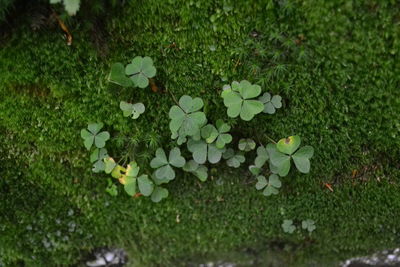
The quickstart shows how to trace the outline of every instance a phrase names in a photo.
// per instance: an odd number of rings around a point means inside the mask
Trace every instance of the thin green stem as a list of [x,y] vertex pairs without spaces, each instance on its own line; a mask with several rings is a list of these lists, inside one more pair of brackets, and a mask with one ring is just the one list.
[[176,98],[172,92],[172,90],[171,92],[168,88],[167,91],[171,96],[176,104],[179,106],[179,103]]

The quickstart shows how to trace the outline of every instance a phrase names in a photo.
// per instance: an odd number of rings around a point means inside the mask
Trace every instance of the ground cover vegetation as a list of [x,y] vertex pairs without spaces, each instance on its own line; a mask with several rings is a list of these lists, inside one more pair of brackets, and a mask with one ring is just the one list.
[[[399,188],[400,103],[399,78],[400,6],[393,1],[337,1],[320,2],[288,1],[131,1],[103,4],[99,1],[89,5],[82,2],[75,17],[62,16],[73,38],[70,46],[57,23],[52,23],[52,8],[65,13],[63,6],[43,7],[44,2],[21,8],[7,0],[8,20],[2,23],[0,58],[0,263],[6,265],[24,264],[31,266],[76,264],[94,248],[104,246],[121,246],[128,250],[135,265],[182,265],[202,259],[234,252],[257,258],[266,251],[281,251],[287,264],[333,263],[345,258],[397,245],[400,240],[397,215],[400,207]],[[171,93],[179,99],[183,96],[200,97],[204,104],[203,111],[221,136],[229,132],[238,146],[221,157],[239,169],[213,167],[209,168],[207,183],[200,182],[205,173],[195,160],[184,168],[187,172],[175,170],[175,182],[164,185],[170,196],[157,204],[144,197],[133,198],[123,193],[123,187],[112,188],[108,174],[92,172],[93,164],[99,168],[106,155],[101,146],[106,141],[108,154],[118,158],[133,154],[141,161],[149,162],[164,149],[167,158],[177,144],[171,142],[170,109],[175,103]],[[258,173],[257,162],[263,162],[264,149],[258,147],[285,137],[301,135],[301,143],[315,148],[310,171],[307,175],[294,171],[297,151],[288,151],[277,157],[291,164],[293,171],[283,178],[267,175],[255,179],[253,173]],[[260,99],[265,109],[249,121],[243,120],[253,116],[233,109],[230,117],[221,95],[224,85],[246,80],[261,87]],[[158,72],[145,86],[143,77],[131,72],[140,88],[125,88],[110,82],[110,71],[116,62],[127,65],[137,56],[150,56]],[[100,146],[89,155],[83,141]],[[253,147],[254,158],[243,158],[240,154]],[[225,133],[218,119],[232,128]],[[220,145],[230,142],[226,136],[220,139]],[[178,162],[168,160],[160,169]],[[89,129],[88,122],[103,123]],[[91,135],[79,135],[85,127]],[[130,105],[140,102],[146,107]]]

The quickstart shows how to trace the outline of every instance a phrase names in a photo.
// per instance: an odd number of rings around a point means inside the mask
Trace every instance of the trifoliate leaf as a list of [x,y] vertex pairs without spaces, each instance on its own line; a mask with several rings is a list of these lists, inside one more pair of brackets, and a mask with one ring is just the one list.
[[230,167],[238,168],[241,164],[241,163],[245,162],[245,158],[243,154],[244,153],[239,153],[235,154],[234,150],[232,148],[228,148],[223,154],[223,158],[227,160],[227,165]]
[[125,71],[126,75],[130,76],[130,79],[133,81],[134,85],[140,88],[144,88],[148,86],[149,84],[149,79],[155,76],[156,72],[156,68],[153,66],[153,62],[151,58],[149,57],[144,57],[138,56],[133,59],[131,63],[126,66]]
[[111,137],[107,131],[99,132],[103,125],[102,123],[92,123],[88,125],[88,130],[84,129],[81,130],[81,136],[84,140],[84,145],[89,151],[93,144],[94,143],[97,148],[102,148],[105,146],[105,142]]
[[137,103],[133,104],[125,102],[126,101],[121,101],[120,104],[120,108],[123,112],[123,114],[125,117],[132,116],[133,119],[137,119],[145,110],[145,107],[143,103]]
[[195,98],[193,99],[189,96],[185,95],[180,98],[179,102],[179,106],[176,105],[172,106],[169,112],[169,116],[171,120],[169,125],[173,137],[179,137],[181,141],[185,141],[186,136],[194,136],[200,134],[200,129],[206,124],[207,120],[205,114],[199,110],[203,107],[203,101],[199,98]]
[[157,179],[160,180],[171,180],[175,178],[175,173],[172,167],[172,166],[180,168],[184,166],[185,162],[185,160],[181,155],[179,148],[174,148],[170,151],[168,160],[163,149],[159,148],[156,152],[156,157],[150,162],[150,166],[157,169],[154,174]]
[[282,107],[282,102],[281,104],[282,99],[281,96],[277,95],[276,95],[271,98],[271,95],[268,93],[264,93],[258,100],[262,102],[264,106],[264,110],[263,111],[264,113],[273,114],[277,111],[275,110]]
[[250,121],[255,115],[263,111],[264,107],[263,103],[258,100],[251,100],[258,96],[261,92],[261,87],[257,85],[252,85],[249,81],[244,80],[239,83],[235,81],[230,88],[225,86],[221,95],[224,100],[224,105],[228,108],[227,112],[228,116],[234,118],[240,115],[241,119],[246,121]]
[[315,222],[313,220],[309,219],[305,220],[303,220],[302,223],[302,229],[306,229],[307,231],[311,233],[312,232],[316,229]]
[[293,224],[293,221],[291,220],[284,220],[282,224],[282,227],[285,233],[290,233],[290,234],[294,232],[296,228]]
[[238,146],[239,150],[247,152],[252,150],[255,149],[256,145],[256,144],[253,140],[249,138],[245,139],[244,140],[243,138],[239,140],[239,142]]

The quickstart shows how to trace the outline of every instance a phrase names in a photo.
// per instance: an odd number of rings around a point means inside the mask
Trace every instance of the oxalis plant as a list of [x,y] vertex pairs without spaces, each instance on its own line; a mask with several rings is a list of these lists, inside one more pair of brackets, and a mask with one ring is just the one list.
[[[296,135],[283,138],[277,142],[272,141],[265,144],[257,144],[252,138],[239,138],[231,135],[231,126],[225,122],[223,114],[215,122],[208,120],[206,114],[203,109],[204,103],[200,97],[194,97],[187,95],[183,95],[178,99],[171,93],[172,98],[175,104],[171,106],[168,115],[170,120],[169,127],[171,134],[171,140],[176,144],[169,150],[159,147],[155,152],[155,157],[150,161],[141,165],[132,157],[128,165],[120,164],[121,158],[118,162],[107,153],[106,142],[110,137],[108,131],[101,131],[104,125],[100,123],[92,123],[80,132],[85,146],[90,152],[90,160],[93,164],[93,172],[98,173],[103,171],[110,176],[106,190],[110,195],[117,195],[121,187],[130,197],[146,196],[156,203],[169,196],[169,192],[164,186],[178,177],[178,173],[186,172],[196,177],[202,182],[207,181],[209,164],[220,164],[223,160],[228,167],[238,168],[250,158],[254,158],[254,163],[247,167],[253,176],[256,189],[261,191],[263,195],[270,196],[278,194],[283,185],[283,178],[289,174],[293,162],[296,169],[302,173],[308,173],[310,169],[310,160],[314,152],[311,146],[300,147],[301,143],[300,137]],[[266,92],[261,96],[262,88],[245,80],[239,82],[235,81],[222,87],[221,100],[227,108],[227,117],[250,121],[256,116],[268,116],[263,113],[272,114],[282,107],[282,98],[278,95],[273,96]],[[111,71],[108,77],[109,82],[125,87],[133,87],[144,88],[149,85],[149,80],[155,76],[156,71],[151,58],[138,56],[125,66],[121,63],[116,63],[111,66]],[[131,103],[121,100],[120,105],[123,115],[136,120],[145,115],[145,107],[143,103]],[[250,153],[256,153],[255,158]]]

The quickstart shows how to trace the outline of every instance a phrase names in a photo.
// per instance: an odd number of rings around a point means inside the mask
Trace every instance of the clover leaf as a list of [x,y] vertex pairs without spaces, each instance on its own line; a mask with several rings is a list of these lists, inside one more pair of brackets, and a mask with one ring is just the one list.
[[132,80],[127,77],[125,73],[125,69],[122,63],[115,63],[111,66],[111,70],[108,79],[108,81],[119,85],[124,87],[128,87],[133,86],[133,84]]
[[183,169],[184,171],[192,173],[197,177],[203,182],[207,180],[208,176],[208,170],[206,166],[198,164],[198,163],[193,160],[191,160],[187,162],[186,163],[183,167]]
[[224,105],[228,108],[227,113],[229,117],[234,118],[238,117],[240,115],[241,120],[249,121],[257,114],[263,111],[264,107],[263,103],[258,100],[252,99],[256,97],[261,93],[261,87],[258,85],[253,85],[249,82],[243,79],[240,83],[236,81],[232,82],[231,86],[227,85],[224,86],[224,89],[221,95],[224,100]]
[[299,149],[301,141],[299,136],[289,136],[291,137],[281,139],[276,145],[269,148],[269,153],[272,165],[276,166],[278,170],[279,175],[283,177],[289,173],[291,165],[290,162],[292,157],[294,162],[297,169],[302,173],[308,173],[310,170],[310,158],[313,156],[314,150],[311,146],[305,146]]
[[93,164],[94,162],[93,166],[92,171],[96,173],[98,173],[105,170],[105,165],[103,159],[107,157],[108,157],[107,150],[108,149],[102,148],[97,148],[91,153],[90,158],[90,160]]
[[138,177],[139,172],[140,168],[136,162],[132,160],[128,165],[125,171],[125,175],[122,175],[119,179],[120,183],[124,185],[124,189],[127,194],[131,196],[133,196],[137,193],[137,189],[138,187],[140,193],[145,196],[149,196],[152,194],[154,187],[154,183],[149,179],[147,175],[141,175]]
[[151,200],[156,203],[161,201],[163,199],[167,197],[168,197],[169,193],[168,190],[162,187],[158,186],[156,186],[153,191],[151,195]]
[[205,126],[201,129],[201,136],[207,143],[211,143],[215,142],[216,147],[221,149],[225,147],[225,143],[226,145],[232,141],[232,136],[228,133],[231,127],[227,124],[225,123],[221,120],[217,120],[216,124],[217,128],[213,125],[209,124]]
[[201,98],[193,98],[189,96],[185,95],[180,98],[179,102],[179,106],[176,105],[172,106],[169,112],[169,116],[171,120],[169,125],[172,135],[173,140],[179,136],[178,143],[179,145],[186,141],[186,136],[194,136],[199,134],[201,127],[205,125],[207,121],[206,117],[204,113],[200,111],[204,104]]
[[245,162],[245,158],[243,154],[243,153],[238,152],[240,153],[235,154],[234,150],[232,148],[228,148],[223,154],[223,158],[227,160],[227,165],[231,167],[238,168],[241,164]]
[[105,146],[105,142],[110,138],[110,134],[107,131],[99,132],[103,126],[103,123],[92,123],[88,124],[88,130],[84,129],[81,130],[81,136],[84,140],[84,145],[89,151],[93,144],[94,143],[97,148],[102,148]]
[[150,162],[150,166],[156,170],[154,176],[158,179],[164,181],[169,181],[175,179],[175,174],[174,170],[172,166],[180,168],[184,166],[186,161],[182,156],[179,148],[175,147],[170,151],[168,159],[164,151],[161,147],[156,150],[156,157]]
[[219,162],[225,149],[220,149],[215,146],[215,144],[208,144],[203,140],[196,140],[190,139],[187,144],[187,147],[190,152],[192,152],[193,158],[196,162],[200,164],[204,164],[207,160],[211,163],[214,164]]
[[156,72],[156,68],[153,66],[153,62],[151,58],[146,56],[147,57],[136,56],[132,61],[132,63],[128,64],[125,69],[125,74],[129,76],[132,81],[133,81],[134,85],[140,88],[144,88],[148,86],[149,84],[149,79],[155,76]]
[[126,170],[125,168],[115,162],[115,160],[111,157],[106,157],[108,158],[104,158],[103,160],[105,164],[104,170],[107,174],[111,174],[111,176],[117,179],[121,178]]
[[221,120],[217,120],[216,124],[218,132],[218,136],[216,142],[216,147],[221,149],[225,147],[225,145],[231,142],[232,141],[232,137],[228,132],[230,131],[231,127],[226,123],[225,123]]
[[259,190],[260,190],[264,189],[263,193],[265,196],[269,196],[273,194],[275,195],[278,194],[279,191],[278,190],[281,186],[282,185],[278,175],[274,174],[271,174],[268,179],[268,180],[263,176],[262,175],[257,177],[256,189]]
[[264,110],[263,111],[264,113],[273,114],[277,111],[275,110],[278,109],[282,107],[282,97],[278,95],[274,95],[273,97],[268,93],[264,93],[258,100],[262,102],[264,106]]
[[133,119],[137,119],[145,110],[145,107],[143,103],[137,103],[133,104],[125,102],[126,101],[121,101],[120,104],[120,108],[123,112],[123,114],[125,117],[132,116]]
[[239,144],[238,145],[239,150],[247,152],[252,150],[255,149],[256,145],[256,143],[251,139],[249,138],[245,139],[243,138],[239,140]]
[[303,220],[302,223],[302,229],[307,229],[310,233],[314,231],[316,229],[315,222],[313,220],[309,219],[305,220]]
[[294,232],[296,229],[297,228],[293,225],[293,221],[291,220],[284,220],[281,226],[282,226],[284,232],[286,233],[290,233],[290,234]]

